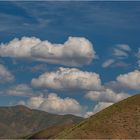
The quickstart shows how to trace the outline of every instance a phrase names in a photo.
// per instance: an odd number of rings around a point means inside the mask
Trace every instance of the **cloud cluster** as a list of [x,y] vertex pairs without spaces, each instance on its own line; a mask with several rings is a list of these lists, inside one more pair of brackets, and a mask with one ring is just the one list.
[[4,65],[0,64],[0,83],[5,83],[10,82],[14,80],[14,76],[12,74]]
[[140,89],[140,71],[136,70],[131,72],[130,72],[126,74],[122,74],[117,77],[117,81],[124,86],[129,88],[132,89]]
[[34,60],[45,61],[49,63],[56,64],[60,64],[68,66],[80,66],[86,64],[88,64],[93,60],[91,59],[96,58],[95,52],[92,45],[90,41],[89,42],[86,38],[80,37],[69,37],[67,41],[62,44],[53,44],[46,40],[45,41],[41,41],[40,39],[33,37],[22,37],[21,40],[17,39],[15,39],[11,41],[7,44],[1,44],[0,47],[0,56],[5,57],[24,58],[32,59]]
[[[0,93],[0,94],[6,92],[7,95],[18,96],[27,96],[29,99],[26,101],[20,101],[19,104],[22,104],[32,108],[46,111],[50,113],[63,114],[72,114],[80,116],[88,116],[96,113],[118,101],[123,100],[131,95],[121,92],[116,92],[108,88],[103,88],[100,77],[97,73],[92,72],[82,71],[76,68],[63,68],[61,67],[55,71],[43,73],[37,78],[32,79],[31,84],[35,87],[42,87],[48,89],[57,90],[80,91],[85,91],[88,93],[84,96],[87,98],[94,101],[97,101],[97,103],[92,111],[86,113],[86,110],[84,110],[77,100],[68,97],[64,98],[59,97],[55,93],[51,93],[46,97],[43,96],[43,94],[35,96],[35,91],[29,86],[25,84],[21,84],[12,87]],[[24,58],[47,62],[53,64],[60,64],[68,66],[80,66],[85,64],[89,64],[96,56],[95,52],[91,43],[87,39],[80,37],[69,37],[67,41],[62,44],[54,44],[47,41],[41,41],[40,39],[33,37],[22,37],[21,40],[17,39],[12,40],[7,44],[0,44],[0,56],[5,57],[20,58]],[[136,89],[140,86],[140,80],[138,80],[140,73],[139,71],[135,71],[130,73],[118,76],[117,81],[120,85],[124,85]],[[113,55],[119,58],[123,58],[128,56],[128,54],[131,50],[128,45],[121,44],[115,47]],[[13,75],[2,65],[0,65],[0,78],[3,79],[3,77],[6,81],[10,81],[14,79]],[[116,59],[109,59],[103,63],[102,67],[106,68],[115,63],[116,63]],[[41,69],[45,70],[43,65],[38,65],[33,70],[37,71]],[[5,80],[0,80],[3,82]],[[130,80],[132,83],[131,85]]]
[[62,98],[58,96],[54,93],[50,93],[47,97],[40,96],[28,98],[30,99],[26,102],[24,101],[20,101],[19,104],[25,105],[31,108],[35,109],[39,109],[50,113],[61,114],[71,114],[79,116],[80,116],[84,115],[82,114],[83,110],[82,106],[79,103],[79,102],[72,98],[66,97],[67,98]]
[[130,96],[129,94],[121,92],[122,93],[117,93],[110,89],[105,89],[101,91],[91,91],[86,94],[85,97],[94,101],[103,102],[110,102],[114,103],[122,100]]
[[60,67],[57,71],[51,72],[47,72],[41,75],[37,78],[32,79],[32,85],[36,87],[43,87],[51,89],[60,90],[69,90],[73,91],[82,90],[99,90],[101,87],[101,81],[99,75],[95,73],[91,72],[82,71],[78,69],[74,68],[64,68]]

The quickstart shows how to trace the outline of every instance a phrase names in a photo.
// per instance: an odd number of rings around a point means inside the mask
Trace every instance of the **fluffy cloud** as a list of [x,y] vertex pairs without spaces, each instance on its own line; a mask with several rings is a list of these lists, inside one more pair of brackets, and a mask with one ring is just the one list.
[[86,112],[86,113],[84,117],[87,118],[93,115],[106,108],[114,104],[110,102],[100,102],[96,104],[93,110],[94,111]]
[[104,102],[100,102],[96,105],[95,106],[93,110],[94,113],[96,113],[112,105],[113,103]]
[[126,87],[119,82],[117,81],[111,81],[106,83],[105,82],[105,87],[110,89],[118,93],[124,91],[128,91],[128,87]]
[[39,109],[50,113],[59,114],[71,114],[79,116],[80,116],[84,115],[82,114],[84,109],[82,107],[79,103],[79,102],[72,98],[66,97],[67,98],[62,98],[58,96],[54,93],[50,93],[48,96],[48,97],[39,96],[37,97],[31,97],[27,102],[21,101],[20,100],[19,104],[25,105],[31,108],[35,109]]
[[14,79],[14,77],[8,69],[7,68],[6,69],[4,65],[0,64],[0,83],[4,83],[13,81]]
[[113,59],[109,59],[105,61],[102,65],[103,69],[104,68],[108,67],[115,62],[115,60]]
[[7,44],[1,44],[0,47],[0,56],[5,57],[13,57],[28,58],[32,56],[31,53],[32,46],[33,47],[37,45],[37,44],[41,43],[41,40],[34,37],[29,38],[27,37],[22,37],[22,39],[20,40],[16,38],[17,39],[14,39]]
[[91,91],[86,94],[85,97],[92,100],[102,102],[113,102],[114,103],[122,100],[130,96],[129,94],[121,92],[122,93],[116,93],[110,89],[105,89],[101,91]]
[[80,71],[79,69],[71,68],[64,68],[60,67],[57,71],[51,72],[47,72],[41,75],[37,78],[32,79],[32,85],[36,87],[43,87],[51,89],[60,90],[99,90],[101,87],[101,81],[99,75],[95,73],[91,72]]
[[41,95],[42,96],[32,97],[27,101],[27,105],[26,103],[24,104],[31,108],[36,109],[42,109],[40,107],[41,105],[45,100],[43,96]]
[[130,72],[126,74],[122,74],[117,77],[117,81],[124,86],[125,86],[132,89],[140,89],[140,71],[136,70],[131,72]]
[[7,44],[1,44],[0,47],[0,56],[5,57],[25,58],[35,59],[36,60],[45,61],[49,63],[66,65],[69,66],[78,66],[86,64],[89,64],[92,60],[92,59],[96,57],[95,52],[91,43],[87,39],[80,37],[69,37],[67,41],[62,44],[53,44],[46,40],[45,41],[41,41],[40,39],[33,37],[22,37],[21,40],[17,39],[15,39],[11,41]]

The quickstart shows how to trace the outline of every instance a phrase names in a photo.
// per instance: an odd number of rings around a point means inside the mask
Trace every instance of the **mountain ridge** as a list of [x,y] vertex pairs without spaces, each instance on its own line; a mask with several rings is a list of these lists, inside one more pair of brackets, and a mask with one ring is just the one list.
[[71,123],[77,123],[84,119],[83,118],[72,115],[62,115],[52,114],[47,112],[34,109],[31,109],[25,106],[21,105],[17,105],[15,106],[11,106],[5,107],[7,106],[0,107],[0,138],[20,138],[31,134],[39,131],[48,127],[54,126],[55,125]]

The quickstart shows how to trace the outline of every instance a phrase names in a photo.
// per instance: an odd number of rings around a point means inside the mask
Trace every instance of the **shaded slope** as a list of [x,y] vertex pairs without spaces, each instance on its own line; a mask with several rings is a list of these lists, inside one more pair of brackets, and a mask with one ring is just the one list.
[[0,107],[0,138],[19,138],[34,133],[51,126],[55,125],[71,123],[76,123],[81,121],[82,119],[82,118],[71,115],[60,115],[50,114],[46,112],[37,110],[32,110],[24,106],[19,105],[21,106],[7,107]]
[[30,139],[48,139],[53,138],[53,137],[61,132],[66,129],[70,128],[74,126],[74,123],[66,123],[68,124],[57,125],[49,127],[46,129],[39,131],[41,132],[36,133],[33,135],[27,138]]
[[105,138],[109,139],[110,138],[116,139],[117,138],[140,138],[140,94],[128,98],[107,108],[100,112],[92,116],[79,124],[75,126],[70,129],[64,131],[57,136],[55,137],[58,138],[63,138],[82,139],[90,139]]

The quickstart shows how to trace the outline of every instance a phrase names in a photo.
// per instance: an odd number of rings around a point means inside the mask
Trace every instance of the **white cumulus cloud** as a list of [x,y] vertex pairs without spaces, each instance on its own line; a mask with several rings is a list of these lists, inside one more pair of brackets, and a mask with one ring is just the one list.
[[100,102],[96,105],[95,106],[93,110],[94,113],[96,113],[114,104],[110,102],[111,103],[107,102]]
[[18,38],[13,39],[13,40],[6,44],[1,44],[0,47],[0,56],[5,57],[12,57],[19,58],[17,57],[22,58],[28,58],[32,57],[31,52],[31,50],[32,48],[42,42],[41,41],[41,40],[37,38],[33,37],[22,37],[20,41]]
[[101,91],[90,91],[84,96],[87,98],[95,101],[104,102],[113,102],[114,103],[122,100],[130,96],[129,94],[121,92],[119,93],[117,93],[110,89],[105,89]]
[[67,114],[71,114],[79,116],[82,116],[83,114],[84,107],[83,109],[82,107],[79,103],[79,102],[72,98],[66,97],[67,98],[62,98],[58,96],[54,93],[50,93],[48,96],[49,97],[38,96],[29,98],[29,99],[26,103],[25,101],[21,101],[17,104],[19,104],[25,105],[31,108],[36,109],[42,110],[50,113],[59,114],[63,114],[61,115]]
[[93,111],[86,112],[85,116],[83,117],[87,118],[93,115],[106,108],[114,104],[110,102],[98,102],[93,109]]
[[90,111],[86,112],[85,116],[86,118],[91,116],[104,109],[111,105],[112,105],[117,102],[127,98],[131,95],[126,93],[120,92],[118,93],[113,91],[113,90],[106,88],[106,89],[99,91],[89,91],[85,96],[86,98],[97,102],[97,103],[94,107],[92,111]]
[[21,40],[17,39],[15,39],[6,44],[1,44],[0,47],[0,56],[5,57],[24,58],[32,59],[34,60],[45,61],[49,63],[56,64],[60,64],[68,66],[80,66],[85,64],[89,64],[92,60],[92,59],[96,58],[96,55],[91,42],[85,38],[81,37],[69,37],[67,41],[62,44],[54,44],[46,40],[45,41],[41,41],[40,39],[33,37],[22,37]]
[[60,67],[57,71],[49,72],[47,72],[41,75],[37,78],[32,79],[32,85],[36,87],[42,87],[51,89],[60,90],[99,90],[101,87],[101,81],[99,75],[95,73],[91,72],[82,71],[78,69],[74,68],[64,68]]
[[0,83],[5,83],[10,82],[14,80],[14,76],[13,75],[4,65],[0,64]]
[[117,81],[122,84],[122,85],[132,89],[140,89],[140,71],[136,70],[133,71],[125,74],[121,74],[117,77]]

